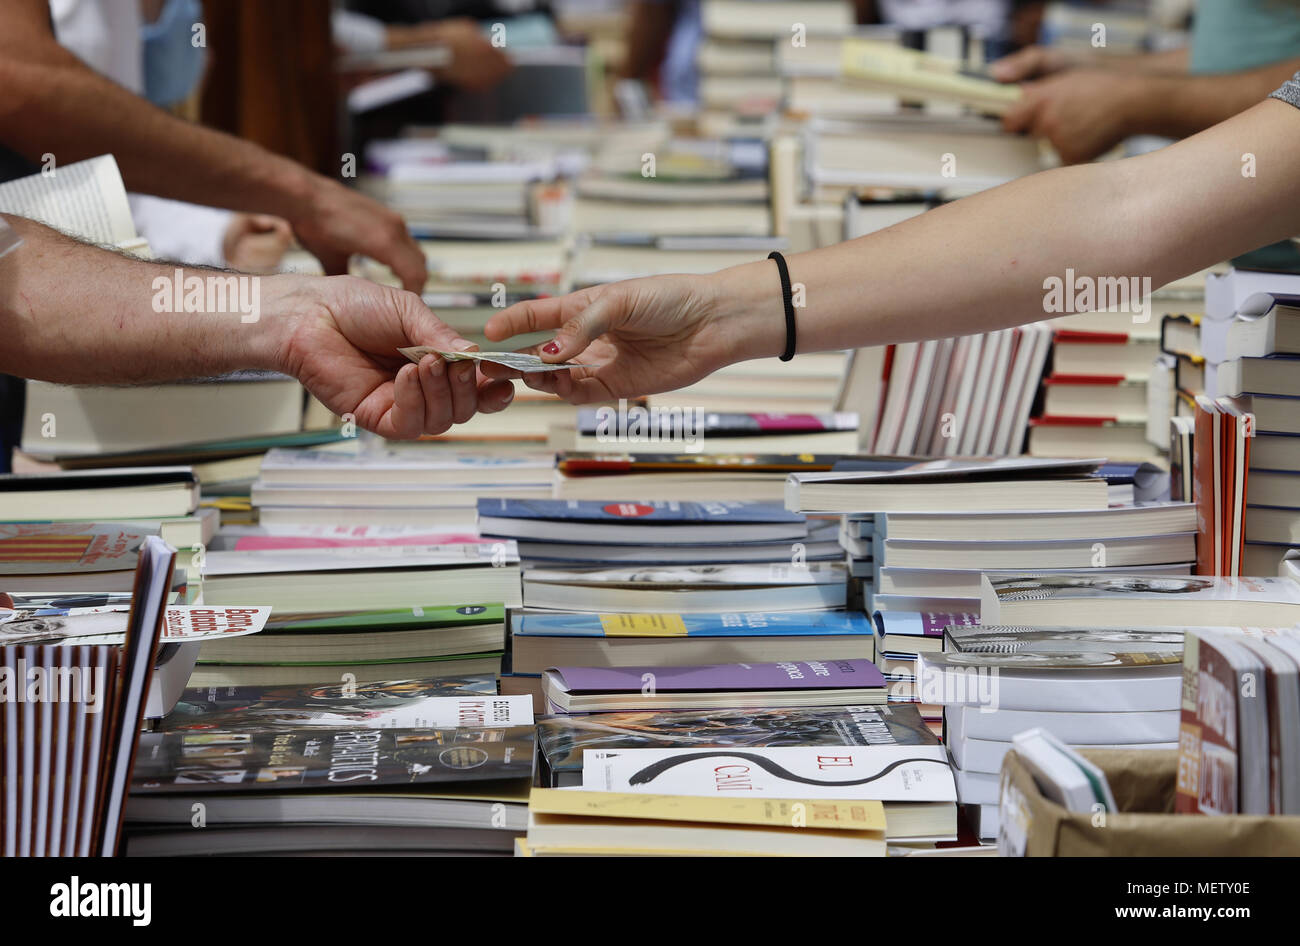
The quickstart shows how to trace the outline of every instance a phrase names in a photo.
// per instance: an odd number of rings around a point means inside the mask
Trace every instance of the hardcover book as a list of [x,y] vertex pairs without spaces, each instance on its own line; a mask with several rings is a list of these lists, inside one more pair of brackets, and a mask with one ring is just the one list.
[[323,728],[289,729],[279,732],[210,729],[199,732],[156,732],[143,734],[131,788],[134,794],[202,792],[224,789],[243,791],[269,791],[367,788],[526,779],[531,775],[534,738],[532,726],[483,729],[461,728]]

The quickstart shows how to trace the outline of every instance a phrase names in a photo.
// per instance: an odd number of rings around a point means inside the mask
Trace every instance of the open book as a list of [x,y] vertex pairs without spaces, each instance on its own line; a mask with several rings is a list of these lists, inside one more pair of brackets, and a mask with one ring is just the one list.
[[844,41],[841,51],[841,64],[844,77],[873,90],[920,98],[955,102],[991,114],[1002,114],[1022,95],[1019,87],[963,72],[959,63],[879,40],[850,38]]
[[0,212],[30,218],[84,240],[130,252],[148,254],[148,243],[137,234],[131,214],[126,190],[113,155],[103,155],[0,184]]

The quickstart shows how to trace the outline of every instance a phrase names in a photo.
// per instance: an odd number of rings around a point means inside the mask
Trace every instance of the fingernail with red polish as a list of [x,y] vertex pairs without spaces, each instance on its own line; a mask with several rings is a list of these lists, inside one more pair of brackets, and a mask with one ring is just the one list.
[[556,341],[552,341],[543,346],[542,351],[547,354],[554,355],[559,353],[561,349],[559,343]]

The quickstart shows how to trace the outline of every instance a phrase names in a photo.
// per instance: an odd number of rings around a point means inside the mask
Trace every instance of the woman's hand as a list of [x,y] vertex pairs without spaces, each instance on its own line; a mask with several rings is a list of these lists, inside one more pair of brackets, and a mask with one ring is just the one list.
[[554,393],[576,405],[679,389],[740,358],[752,356],[741,342],[739,321],[730,317],[711,276],[673,275],[600,285],[563,296],[517,303],[494,316],[484,327],[487,337],[497,342],[522,333],[558,330],[554,341],[530,350],[549,362],[574,361],[585,366],[567,371],[522,374],[497,365],[484,365],[484,371],[495,378],[522,377],[531,388]]

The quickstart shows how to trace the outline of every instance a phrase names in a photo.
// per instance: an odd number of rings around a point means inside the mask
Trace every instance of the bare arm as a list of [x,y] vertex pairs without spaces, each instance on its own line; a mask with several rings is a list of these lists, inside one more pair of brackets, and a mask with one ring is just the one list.
[[60,165],[109,152],[115,156],[129,190],[238,210],[278,215],[290,221],[303,245],[319,257],[329,273],[345,272],[348,254],[360,251],[389,264],[409,288],[420,288],[425,278],[424,259],[398,215],[356,192],[249,142],[177,119],[94,72],[57,43],[49,27],[45,0],[5,0],[0,13],[0,141],[36,163],[48,152]]
[[[1149,277],[1154,287],[1300,230],[1300,176],[1295,173],[1294,155],[1300,150],[1300,110],[1271,99],[1216,127],[1165,149],[1127,160],[1045,171],[939,208],[878,233],[788,259],[792,281],[805,286],[806,306],[797,310],[799,351],[808,352],[971,334],[1045,319],[1046,280],[1072,269],[1080,278]],[[559,329],[555,341],[540,349],[546,358],[601,365],[527,382],[578,401],[670,390],[732,362],[781,353],[785,336],[776,265],[761,260],[705,276],[670,276],[616,283],[553,299],[520,303],[494,316],[486,330],[494,340],[525,331]],[[1258,176],[1242,176],[1243,158],[1253,154]]]
[[[5,217],[25,242],[0,260],[0,371],[22,377],[77,384],[146,383],[217,375],[237,369],[268,369],[294,375],[335,414],[352,413],[360,425],[389,437],[402,438],[441,432],[480,411],[500,410],[514,393],[500,382],[478,385],[472,364],[450,366],[430,354],[417,367],[397,353],[398,346],[430,345],[447,351],[474,348],[441,322],[414,295],[351,277],[249,276],[145,262],[77,242],[29,220]],[[189,293],[193,280],[248,280],[242,284],[227,282],[226,302],[209,308],[206,300],[219,298],[201,289],[200,311],[172,311],[178,274],[183,293]]]

